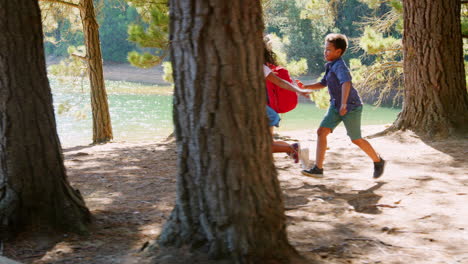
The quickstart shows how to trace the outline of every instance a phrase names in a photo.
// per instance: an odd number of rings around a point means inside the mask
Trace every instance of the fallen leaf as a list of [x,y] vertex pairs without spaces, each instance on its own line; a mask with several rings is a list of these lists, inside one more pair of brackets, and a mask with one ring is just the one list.
[[431,217],[431,215],[428,215],[424,216],[420,218],[417,219],[425,219]]
[[395,208],[399,207],[397,206],[390,205],[386,204],[377,204],[374,206],[380,207]]

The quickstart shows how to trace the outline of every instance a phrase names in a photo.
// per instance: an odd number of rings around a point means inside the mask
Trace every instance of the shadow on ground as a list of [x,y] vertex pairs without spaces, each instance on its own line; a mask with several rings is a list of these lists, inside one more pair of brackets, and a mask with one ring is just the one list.
[[24,263],[52,263],[56,264],[75,263],[99,264],[120,263],[130,255],[138,252],[145,242],[154,240],[172,209],[175,196],[175,170],[176,156],[174,143],[162,144],[131,145],[117,148],[109,144],[105,146],[81,146],[68,149],[64,149],[65,160],[68,177],[73,187],[79,189],[85,200],[93,216],[93,222],[91,226],[89,235],[85,237],[66,233],[58,234],[30,232],[18,235],[15,240],[5,242],[4,254],[8,257]]

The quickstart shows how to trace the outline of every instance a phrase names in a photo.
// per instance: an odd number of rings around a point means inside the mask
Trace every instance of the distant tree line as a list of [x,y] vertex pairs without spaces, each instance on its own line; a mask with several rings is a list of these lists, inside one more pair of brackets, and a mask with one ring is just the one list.
[[[317,0],[295,0],[291,1],[275,0],[262,0],[264,12],[265,32],[272,35],[275,42],[274,49],[280,59],[280,63],[296,76],[306,74],[317,77],[323,74],[323,38],[327,33],[336,32],[346,34],[350,40],[350,48],[344,58],[353,71],[354,83],[361,92],[366,102],[375,102],[387,105],[401,105],[403,88],[402,34],[403,30],[403,5],[401,0],[378,1],[372,0],[345,0],[339,1]],[[161,64],[163,60],[167,79],[172,71],[169,61],[168,39],[169,21],[167,0],[156,1],[136,0],[95,0],[104,62],[129,62],[138,67],[146,68]],[[57,20],[56,28],[46,31],[46,54],[54,56],[64,57],[68,56],[68,47],[82,45],[84,36],[80,30],[75,30],[69,19]],[[462,14],[462,32],[468,32],[466,18]],[[466,14],[466,9],[463,4],[461,12]]]
[[[359,23],[372,12],[367,5],[356,0],[349,0],[336,7],[335,14],[336,22],[334,17],[325,19],[328,13],[324,13],[319,16],[313,13],[312,7],[308,6],[310,1],[288,1],[270,0],[265,6],[266,33],[275,33],[284,43],[284,51],[289,59],[294,60],[307,59],[308,70],[310,74],[319,74],[323,71],[322,54],[322,44],[324,35],[329,32],[336,31],[346,34],[349,38],[356,38],[360,36],[362,27]],[[160,28],[167,25],[167,6],[139,0],[120,1],[110,0],[94,1],[98,21],[104,62],[127,62],[130,52],[137,51],[143,54],[147,51],[157,54],[167,43],[167,36],[161,37],[161,33],[154,29],[155,23]],[[76,30],[68,18],[64,17],[56,20],[57,25],[51,30],[46,30],[46,40],[45,44],[46,54],[50,56],[64,57],[68,56],[68,47],[83,45],[83,34],[81,30]],[[347,59],[359,57],[363,51],[349,53]],[[145,61],[141,57],[139,61]],[[167,28],[162,31],[167,32]]]

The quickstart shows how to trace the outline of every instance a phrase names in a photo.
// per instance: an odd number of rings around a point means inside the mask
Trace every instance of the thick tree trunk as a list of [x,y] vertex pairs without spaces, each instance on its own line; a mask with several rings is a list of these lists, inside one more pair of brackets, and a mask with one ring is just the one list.
[[263,56],[261,8],[259,1],[233,1],[172,0],[170,4],[171,20],[171,50],[175,84],[174,107],[174,119],[178,153],[177,198],[175,207],[158,241],[161,246],[189,246],[207,253],[214,258],[230,259],[238,263],[267,263],[271,260],[287,263],[290,256],[296,255],[296,251],[289,245],[285,229],[286,225],[282,196],[270,149],[271,140],[266,123],[264,78],[262,70]]
[[100,44],[98,25],[95,15],[94,9],[93,0],[80,0],[79,4],[80,14],[82,22],[87,55],[88,69],[90,81],[91,93],[91,103],[93,118],[93,143],[104,143],[109,141],[113,138],[111,122],[109,111],[108,100],[104,82],[103,71],[103,65]]
[[12,233],[27,226],[45,226],[67,231],[84,232],[90,219],[90,214],[78,192],[70,187],[66,176],[60,144],[56,130],[56,124],[52,104],[52,97],[46,73],[40,12],[37,0],[19,0],[15,1],[0,1],[0,61],[0,233]]
[[409,129],[417,132],[424,136],[444,138],[451,135],[464,134],[468,133],[468,97],[466,88],[463,58],[460,18],[460,0],[404,0],[404,34],[403,38],[404,52],[405,96],[403,110],[394,125],[397,129]]

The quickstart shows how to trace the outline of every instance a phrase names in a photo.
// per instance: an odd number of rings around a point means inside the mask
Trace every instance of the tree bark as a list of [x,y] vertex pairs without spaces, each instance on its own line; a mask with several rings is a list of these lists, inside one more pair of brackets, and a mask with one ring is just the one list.
[[80,0],[79,4],[80,14],[82,22],[87,55],[88,68],[91,91],[91,103],[93,118],[93,143],[104,143],[113,139],[113,136],[111,122],[109,111],[108,100],[104,82],[103,71],[103,66],[100,43],[98,25],[95,14],[93,0]]
[[428,137],[444,138],[453,135],[466,135],[468,131],[468,98],[466,86],[463,56],[460,17],[460,2],[456,0],[403,0],[404,10],[404,34],[403,38],[404,50],[404,61],[405,93],[403,109],[394,125],[397,129],[409,129]]
[[60,143],[56,131],[56,124],[52,104],[52,96],[46,73],[40,12],[37,1],[33,0],[0,1],[0,62],[0,233],[0,237],[24,229],[28,226],[40,227],[45,226],[61,230],[82,233],[86,231],[86,225],[90,220],[90,214],[79,192],[69,185],[65,171]]
[[213,258],[228,259],[237,263],[288,263],[288,258],[298,253],[288,244],[282,196],[270,149],[272,140],[268,132],[265,110],[266,99],[262,68],[263,60],[262,30],[263,26],[260,1],[235,1],[171,0],[170,5],[171,50],[175,84],[174,105],[174,118],[178,156],[177,193],[176,205],[158,240],[160,247],[178,247],[187,246],[209,254]]

